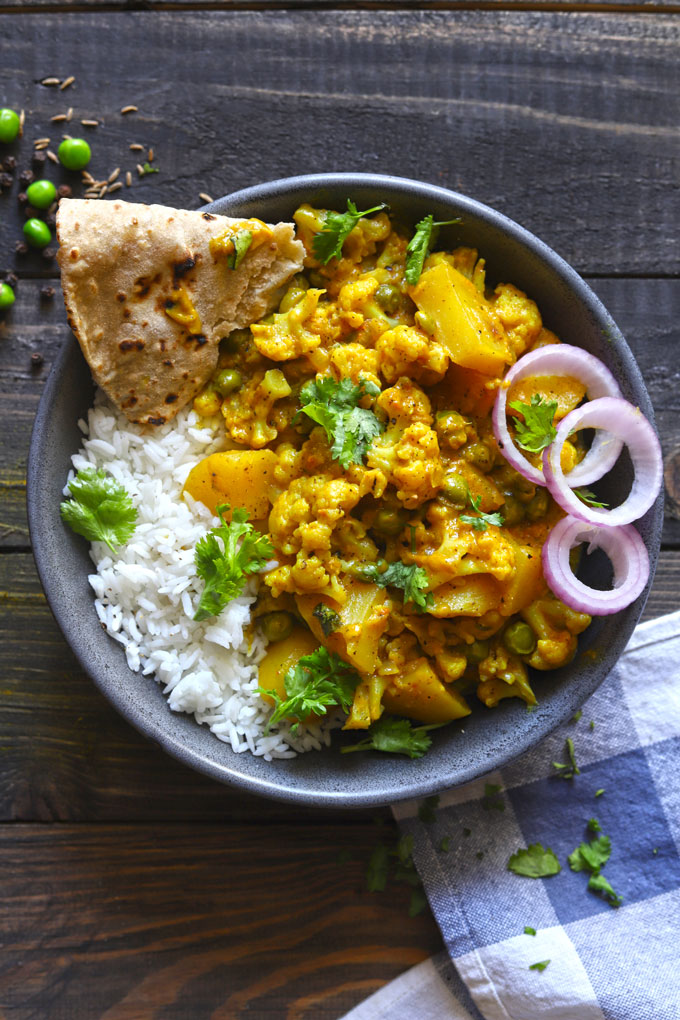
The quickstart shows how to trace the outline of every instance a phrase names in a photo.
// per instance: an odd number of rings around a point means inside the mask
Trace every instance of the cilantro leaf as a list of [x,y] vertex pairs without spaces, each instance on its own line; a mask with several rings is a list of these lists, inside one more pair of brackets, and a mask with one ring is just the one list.
[[439,850],[444,853],[448,853],[450,849],[451,837],[445,835],[440,842],[439,846]]
[[287,697],[283,699],[276,691],[258,688],[259,692],[270,696],[275,701],[275,709],[270,721],[270,727],[284,717],[293,717],[298,722],[310,714],[325,715],[328,707],[339,707],[348,712],[352,704],[355,689],[360,679],[358,672],[336,654],[322,647],[302,657],[287,672],[284,679],[284,686]]
[[588,887],[592,892],[600,893],[609,901],[612,906],[617,907],[621,905],[623,899],[620,895],[616,894],[608,880],[602,875],[598,873],[593,873],[589,879]]
[[567,738],[565,742],[565,746],[569,760],[568,763],[552,762],[553,767],[556,769],[558,774],[564,779],[573,779],[575,775],[580,774],[580,770],[576,762],[574,745],[572,738]]
[[460,217],[447,221],[434,221],[433,214],[429,214],[416,224],[415,232],[406,249],[406,264],[405,279],[408,284],[415,285],[421,275],[424,261],[428,253],[431,244],[434,230],[440,226],[449,225],[460,222]]
[[611,841],[608,836],[604,835],[588,843],[582,843],[567,857],[571,869],[576,872],[587,870],[596,873],[607,862],[611,854]]
[[608,508],[608,504],[603,501],[599,501],[593,492],[587,488],[575,488],[573,491],[576,496],[589,506],[600,508]]
[[368,729],[366,738],[355,744],[343,746],[340,753],[375,750],[390,753],[403,754],[413,759],[422,757],[430,747],[432,742],[426,731],[437,728],[439,724],[432,724],[424,726],[414,727],[410,721],[406,719],[383,716]]
[[274,551],[268,537],[255,530],[248,522],[248,512],[243,509],[233,509],[231,524],[224,521],[224,515],[230,509],[226,504],[218,505],[216,512],[221,523],[210,531],[197,543],[195,551],[195,562],[198,574],[206,583],[193,619],[197,622],[219,614],[229,602],[242,593],[248,576],[260,570],[273,555]]
[[486,514],[481,511],[481,496],[473,497],[468,488],[468,497],[472,508],[476,511],[476,515],[460,515],[459,519],[463,522],[471,525],[475,531],[485,532],[490,524],[499,528],[504,522],[504,518],[500,513]]
[[142,173],[139,175],[143,177],[150,174],[159,173],[159,167],[152,167],[148,161],[143,164],[142,169]]
[[239,267],[251,245],[253,238],[253,231],[246,229],[242,229],[233,234],[230,238],[235,250],[227,256],[226,263],[229,268],[234,270]]
[[524,877],[537,878],[547,877],[557,874],[561,871],[561,866],[554,852],[549,848],[545,848],[538,842],[525,849],[520,849],[510,857],[507,867],[516,874]]
[[374,438],[382,432],[384,427],[371,410],[357,406],[364,396],[376,397],[381,392],[375,383],[362,379],[355,385],[350,379],[344,378],[337,382],[329,376],[306,384],[300,392],[301,408],[299,414],[303,413],[325,429],[332,455],[345,470],[353,463],[360,464]]
[[360,212],[352,201],[347,199],[347,212],[343,213],[329,211],[326,216],[324,225],[320,233],[315,235],[312,243],[313,253],[321,263],[326,264],[334,257],[340,258],[342,254],[342,247],[344,242],[361,218],[384,209],[385,203],[364,211]]
[[587,824],[588,830],[594,833],[601,832],[602,830],[600,823],[594,818],[590,818]]
[[499,795],[502,791],[502,785],[486,783],[484,790],[484,796],[481,803],[484,810],[488,810],[495,809],[501,811],[505,811],[505,802]]
[[418,818],[425,824],[432,824],[436,820],[436,816],[435,812],[439,805],[440,799],[439,795],[434,795],[424,799],[419,805],[418,810]]
[[515,438],[518,445],[524,449],[533,452],[539,452],[551,444],[558,432],[552,422],[558,406],[557,401],[544,401],[539,394],[533,393],[530,404],[520,401],[509,402],[509,407],[521,413],[524,420],[516,419],[515,424],[516,433]]
[[540,972],[544,971],[551,961],[549,958],[548,960],[540,961],[530,965],[528,969],[535,970]]
[[104,541],[113,552],[116,547],[126,543],[135,531],[137,512],[126,489],[103,470],[88,468],[77,471],[76,476],[67,484],[72,497],[60,504],[61,519],[74,531],[90,541]]
[[537,932],[535,928],[529,926],[525,926],[523,930],[524,930],[524,933],[532,936],[536,936]]
[[362,578],[369,582],[375,583],[382,587],[390,586],[402,589],[404,593],[403,600],[405,605],[410,602],[422,612],[432,603],[432,594],[424,590],[429,587],[429,579],[425,568],[418,566],[405,564],[401,561],[392,561],[385,570],[381,573],[376,564],[367,564],[361,570]]
[[370,892],[384,891],[388,880],[389,856],[389,852],[388,847],[384,844],[380,843],[375,846],[370,857],[367,872],[367,887]]
[[422,887],[414,889],[412,892],[408,910],[408,916],[413,917],[417,916],[427,908],[428,902],[426,895]]
[[324,635],[327,637],[340,626],[340,619],[339,614],[323,603],[318,603],[313,611],[313,616],[318,619]]

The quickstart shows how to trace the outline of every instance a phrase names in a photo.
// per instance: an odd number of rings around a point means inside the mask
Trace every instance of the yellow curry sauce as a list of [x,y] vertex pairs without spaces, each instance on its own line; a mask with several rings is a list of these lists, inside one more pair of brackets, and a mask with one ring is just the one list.
[[[428,255],[416,285],[405,283],[407,233],[394,226],[385,212],[359,221],[343,244],[342,255],[323,266],[313,254],[313,238],[323,229],[326,212],[303,204],[293,217],[307,252],[304,272],[293,279],[275,314],[223,340],[216,378],[193,403],[205,418],[221,415],[226,431],[225,452],[209,456],[192,471],[185,489],[212,509],[223,503],[244,508],[272,540],[278,565],[263,575],[254,616],[271,643],[260,668],[260,686],[283,693],[286,669],[321,644],[356,668],[361,677],[345,728],[365,729],[385,711],[429,724],[467,716],[473,693],[489,708],[508,696],[535,704],[526,666],[548,671],[569,662],[591,618],[568,608],[549,592],[541,571],[541,546],[549,530],[562,514],[544,488],[533,486],[508,465],[497,448],[490,413],[505,371],[526,351],[559,339],[543,327],[537,305],[510,283],[486,289],[484,260],[468,247]],[[359,407],[372,412],[380,428],[357,461],[344,467],[333,454],[327,431],[300,411],[305,385],[327,379],[362,387]],[[542,377],[518,383],[510,397],[527,401],[534,392],[558,402],[557,421],[581,402],[584,388],[568,377]],[[405,588],[374,582],[397,564],[420,569],[420,604],[405,598]],[[566,470],[583,454],[567,442],[563,459]]]

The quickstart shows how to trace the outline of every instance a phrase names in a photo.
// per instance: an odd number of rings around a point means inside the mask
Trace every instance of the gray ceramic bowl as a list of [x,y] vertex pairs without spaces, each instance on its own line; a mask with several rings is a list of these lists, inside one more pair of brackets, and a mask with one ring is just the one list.
[[[29,521],[36,563],[51,609],[81,665],[119,712],[136,728],[182,762],[218,780],[252,792],[290,802],[329,807],[367,807],[430,794],[469,781],[500,766],[541,739],[576,710],[608,674],[621,653],[640,615],[647,593],[618,615],[596,619],[580,640],[579,653],[570,666],[534,678],[540,706],[529,714],[521,701],[504,701],[491,712],[480,705],[469,718],[435,733],[433,746],[425,757],[416,761],[391,755],[340,755],[337,747],[344,737],[335,734],[332,749],[270,764],[247,753],[237,754],[188,716],[171,713],[157,683],[128,670],[122,649],[101,630],[86,577],[91,567],[85,541],[61,524],[58,509],[72,454],[81,445],[77,421],[85,415],[94,395],[90,373],[72,336],[68,336],[52,370],[38,410],[30,450],[28,477]],[[603,360],[617,377],[624,395],[653,420],[652,408],[635,360],[612,318],[580,277],[546,245],[515,223],[472,199],[431,185],[381,175],[327,174],[296,177],[251,187],[216,201],[207,209],[232,216],[257,216],[269,221],[287,220],[302,201],[324,207],[343,209],[349,196],[363,209],[385,200],[396,214],[411,224],[430,212],[440,221],[460,217],[462,222],[440,241],[477,247],[486,259],[489,281],[512,281],[536,300],[546,323],[566,342],[582,346]],[[660,540],[662,508],[660,499],[637,525],[649,549],[653,576]],[[620,467],[597,489],[616,502],[624,498],[630,473]],[[608,571],[607,560],[595,556],[585,557],[581,575],[587,584]]]

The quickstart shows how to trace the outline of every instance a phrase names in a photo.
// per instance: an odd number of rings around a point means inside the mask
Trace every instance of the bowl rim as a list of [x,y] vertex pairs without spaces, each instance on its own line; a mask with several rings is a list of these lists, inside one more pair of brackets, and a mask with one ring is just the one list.
[[[245,754],[232,753],[235,767],[228,767],[192,749],[175,737],[171,726],[161,724],[143,712],[140,706],[125,698],[115,685],[108,684],[106,674],[99,676],[88,659],[76,618],[53,594],[59,569],[41,540],[47,511],[40,503],[40,467],[48,433],[49,415],[69,360],[82,355],[72,334],[62,345],[43,389],[32,429],[27,468],[27,501],[29,532],[38,573],[54,617],[83,671],[127,722],[177,760],[218,781],[251,793],[294,804],[325,808],[370,808],[426,796],[466,784],[507,764],[548,736],[589,698],[605,678],[606,673],[565,692],[562,711],[549,713],[519,735],[510,753],[501,753],[466,768],[459,776],[441,775],[423,781],[417,768],[411,768],[412,780],[388,789],[363,788],[352,792],[320,786],[302,789],[285,785],[285,774],[271,769],[271,780],[249,775],[238,767]],[[640,370],[624,338],[607,309],[577,272],[542,240],[504,214],[468,196],[441,186],[390,175],[342,172],[299,175],[256,184],[237,190],[201,208],[220,214],[222,205],[241,206],[264,199],[271,200],[327,187],[399,192],[405,199],[411,195],[448,205],[500,229],[548,264],[585,305],[588,311],[609,329],[618,354],[622,355],[633,386],[642,393],[641,408],[654,426],[653,410]],[[663,515],[663,492],[648,513],[649,529],[650,578],[644,592],[625,612],[629,614],[626,643],[642,611],[654,577],[660,544]],[[199,727],[215,744],[225,747],[209,730]],[[198,727],[192,716],[185,717]]]

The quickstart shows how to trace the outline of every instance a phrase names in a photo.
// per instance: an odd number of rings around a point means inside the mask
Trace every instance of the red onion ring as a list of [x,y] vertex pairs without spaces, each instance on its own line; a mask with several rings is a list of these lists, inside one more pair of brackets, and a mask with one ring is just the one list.
[[[543,471],[533,466],[516,447],[508,429],[506,414],[507,393],[513,383],[532,375],[571,375],[586,385],[586,395],[591,399],[607,396],[620,397],[620,390],[614,376],[599,359],[580,348],[565,344],[549,344],[525,354],[506,374],[498,391],[492,417],[494,433],[502,454],[511,466],[534,484],[542,486],[546,484]],[[570,485],[583,485],[602,477],[615,463],[621,451],[622,445],[618,439],[613,440],[603,433],[598,433],[583,461],[572,470],[568,477]]]
[[[594,616],[611,615],[630,605],[642,592],[649,578],[650,567],[648,553],[643,541],[636,529],[630,525],[615,527],[594,527],[568,516],[559,521],[552,529],[542,549],[542,560],[545,579],[553,593],[572,609]],[[587,586],[574,575],[570,565],[569,551],[582,542],[588,542],[588,553],[594,548],[602,548],[611,561],[614,572],[613,588],[607,591],[600,591]]]
[[[591,401],[569,413],[560,423],[554,441],[543,453],[543,463],[545,482],[551,495],[564,511],[577,519],[594,525],[611,527],[628,524],[641,517],[653,504],[661,487],[663,467],[661,448],[655,431],[639,409],[626,401],[613,397],[604,397]],[[610,510],[586,506],[570,488],[572,471],[567,478],[562,472],[560,459],[563,443],[572,432],[582,428],[598,428],[614,434],[628,446],[635,473],[634,481],[627,499],[617,507]]]

